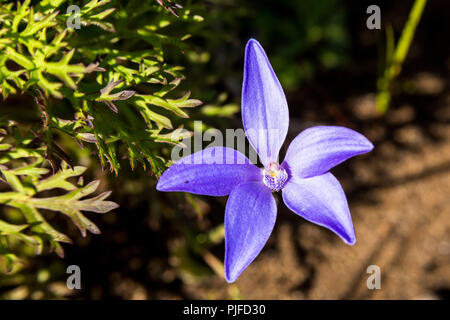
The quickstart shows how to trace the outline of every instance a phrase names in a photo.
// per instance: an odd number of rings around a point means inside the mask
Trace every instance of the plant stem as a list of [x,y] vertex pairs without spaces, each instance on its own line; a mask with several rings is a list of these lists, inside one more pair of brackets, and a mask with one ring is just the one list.
[[386,66],[383,76],[378,82],[377,109],[380,113],[385,113],[389,106],[391,98],[391,94],[390,90],[393,80],[398,76],[401,71],[402,65],[408,52],[418,24],[421,18],[427,0],[415,0],[414,4],[411,10],[408,18],[392,57],[387,59]]

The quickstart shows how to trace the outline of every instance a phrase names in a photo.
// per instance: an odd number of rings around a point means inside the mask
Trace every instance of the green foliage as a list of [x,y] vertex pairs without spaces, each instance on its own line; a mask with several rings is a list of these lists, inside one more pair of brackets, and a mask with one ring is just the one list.
[[[0,168],[1,172],[0,195],[0,272],[18,269],[24,257],[42,253],[47,248],[63,257],[62,242],[71,242],[68,236],[58,230],[51,220],[55,215],[46,216],[46,211],[57,212],[69,217],[84,237],[88,231],[98,234],[101,230],[81,212],[105,213],[119,207],[116,203],[105,200],[111,192],[93,195],[99,184],[99,180],[84,184],[82,175],[87,168],[74,165],[67,144],[58,145],[57,141],[70,137],[97,155],[103,168],[108,168],[117,175],[123,163],[122,159],[127,159],[132,168],[149,164],[154,175],[159,176],[166,168],[170,146],[193,134],[184,128],[189,117],[187,109],[201,105],[199,100],[191,98],[189,90],[182,90],[179,85],[185,80],[182,66],[172,65],[166,61],[167,50],[179,54],[188,48],[184,41],[191,36],[180,31],[185,24],[199,23],[202,18],[169,1],[126,1],[104,0],[78,1],[50,0],[35,1],[27,0],[15,2],[0,0],[0,94],[5,101],[19,97],[24,102],[20,109],[0,116]],[[21,121],[25,114],[32,119],[32,130]],[[72,5],[77,5],[79,9],[74,11]],[[34,249],[30,255],[27,248]]]
[[[189,11],[178,8],[178,18],[165,9],[175,12],[172,7],[163,7],[152,1],[130,1],[124,2],[105,0],[93,0],[82,6],[78,15],[62,14],[68,5],[63,0],[41,1],[33,8],[28,1],[5,4],[0,10],[0,92],[3,98],[26,91],[38,97],[47,121],[45,135],[47,143],[51,145],[53,128],[79,140],[95,144],[102,166],[107,166],[117,174],[120,167],[120,157],[125,154],[133,168],[140,162],[144,165],[147,161],[156,175],[160,175],[165,167],[166,161],[161,153],[163,148],[160,142],[176,144],[188,134],[181,126],[174,130],[173,118],[181,125],[181,119],[189,117],[184,109],[200,105],[201,101],[190,98],[189,91],[174,97],[168,97],[178,86],[184,78],[181,67],[165,63],[164,46],[170,46],[181,50],[187,46],[182,42],[190,36],[184,35],[178,37],[165,35],[163,31],[175,22],[186,23],[201,21],[200,17],[191,15]],[[54,114],[63,103],[71,105],[74,119],[57,119]],[[66,27],[69,19],[74,25],[78,16],[82,29],[73,29]],[[55,102],[52,98],[65,99]]]
[[[109,196],[111,192],[105,192],[95,196],[90,196],[99,187],[99,181],[93,181],[85,185],[81,176],[85,171],[85,167],[78,166],[70,168],[65,164],[58,173],[52,175],[50,170],[44,167],[45,159],[45,150],[31,134],[22,137],[14,123],[10,122],[8,130],[12,133],[0,137],[0,167],[2,179],[0,197],[0,204],[17,209],[16,211],[9,212],[6,217],[13,221],[0,220],[0,258],[5,259],[6,271],[11,271],[20,260],[15,251],[14,239],[18,239],[28,246],[31,246],[36,254],[41,254],[47,242],[51,251],[55,251],[60,256],[64,256],[64,252],[60,242],[71,243],[70,237],[58,231],[45,219],[40,210],[47,210],[59,212],[70,218],[84,236],[89,231],[96,234],[100,233],[98,227],[80,212],[84,211],[105,213],[118,207],[116,203],[104,200]],[[79,177],[78,181],[73,182],[69,179]],[[2,128],[2,134],[7,133],[6,129]],[[54,192],[59,189],[64,192]],[[17,210],[21,213],[17,215]]]

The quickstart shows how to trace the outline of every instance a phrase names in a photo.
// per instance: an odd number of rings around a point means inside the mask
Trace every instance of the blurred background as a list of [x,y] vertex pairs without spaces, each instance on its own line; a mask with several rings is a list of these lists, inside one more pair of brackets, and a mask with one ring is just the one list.
[[[192,97],[203,101],[203,105],[189,111],[190,119],[203,121],[206,128],[241,128],[240,99],[245,44],[249,38],[256,38],[263,46],[286,92],[291,119],[286,146],[303,129],[317,124],[342,125],[359,131],[375,144],[375,150],[368,154],[351,159],[333,170],[346,191],[357,237],[356,246],[347,246],[332,232],[303,220],[289,210],[278,200],[278,220],[271,237],[260,255],[232,286],[223,279],[222,263],[224,255],[223,222],[226,197],[208,197],[174,193],[160,193],[155,190],[156,178],[139,166],[133,170],[125,164],[117,176],[101,168],[96,157],[79,152],[74,142],[62,140],[67,152],[88,167],[87,177],[101,180],[101,190],[112,190],[111,199],[121,207],[104,215],[86,214],[103,232],[83,238],[72,224],[55,214],[48,217],[73,239],[74,244],[64,244],[65,259],[48,252],[29,260],[19,272],[6,276],[0,274],[0,297],[4,299],[45,298],[90,299],[445,299],[450,298],[450,108],[450,4],[445,0],[431,0],[427,2],[401,71],[390,87],[390,102],[387,110],[377,109],[377,96],[385,67],[390,34],[396,39],[400,37],[414,1],[348,1],[342,0],[260,1],[217,0],[178,2],[205,19],[199,24],[175,27],[168,32],[176,33],[183,28],[192,35],[184,49],[166,46],[166,60],[185,67],[185,78],[179,90],[190,90]],[[82,290],[66,289],[66,267],[73,264],[81,267]],[[370,30],[366,27],[367,7],[374,4],[381,8],[381,30]],[[381,268],[381,290],[367,290],[367,268],[372,264]],[[11,111],[23,103],[25,98],[13,97],[3,102],[0,107]],[[27,121],[35,121],[32,115]]]

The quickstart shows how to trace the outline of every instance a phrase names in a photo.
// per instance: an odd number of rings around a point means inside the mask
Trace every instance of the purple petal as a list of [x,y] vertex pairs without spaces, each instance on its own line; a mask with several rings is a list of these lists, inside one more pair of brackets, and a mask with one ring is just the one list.
[[283,90],[261,45],[255,39],[251,39],[247,42],[245,53],[244,74],[242,92],[242,115],[243,125],[250,143],[257,152],[263,164],[266,165],[272,161],[277,161],[279,151],[286,137],[289,123],[289,115],[287,103]]
[[226,206],[225,221],[225,276],[228,283],[234,282],[244,270],[256,257],[260,252],[269,238],[275,223],[277,210],[275,200],[271,193],[271,191],[260,182],[250,182],[241,184],[234,189],[231,193]]
[[288,149],[283,165],[287,166],[291,174],[299,177],[306,178],[323,174],[329,171],[330,169],[351,157],[371,151],[374,147],[370,141],[358,132],[344,127],[336,126],[316,126],[305,130],[298,135],[291,143]]
[[196,194],[216,196],[221,196],[228,195],[234,187],[243,182],[261,180],[261,172],[259,168],[254,165],[241,153],[233,149],[222,147],[215,147],[202,150],[184,158],[174,164],[164,172],[160,178],[156,187],[160,191],[171,191],[188,192]]
[[282,192],[283,199],[287,207],[307,220],[331,230],[341,237],[347,244],[353,245],[356,241],[353,225],[347,202],[344,191],[335,177],[330,172],[322,175],[305,179],[294,177],[289,180]]

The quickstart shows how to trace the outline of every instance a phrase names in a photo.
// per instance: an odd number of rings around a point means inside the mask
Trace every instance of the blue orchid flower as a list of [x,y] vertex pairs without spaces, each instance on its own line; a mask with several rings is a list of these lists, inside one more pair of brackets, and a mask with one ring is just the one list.
[[277,161],[280,149],[286,137],[289,123],[288,105],[282,88],[262,47],[256,40],[250,39],[246,45],[242,97],[242,119],[247,138],[252,146],[257,152],[265,168],[261,169],[251,163],[248,158],[238,151],[225,147],[217,147],[207,148],[184,158],[172,165],[161,177],[157,185],[158,191],[180,191],[203,195],[220,196],[229,195],[225,211],[225,278],[230,283],[235,281],[261,251],[271,234],[276,220],[277,208],[273,193],[281,190],[283,200],[288,208],[306,220],[329,229],[337,234],[348,244],[353,245],[356,240],[354,229],[345,194],[337,179],[328,170],[351,157],[371,151],[374,145],[362,135],[348,128],[337,126],[318,126],[309,128],[300,133],[290,144],[284,160],[280,165]]

